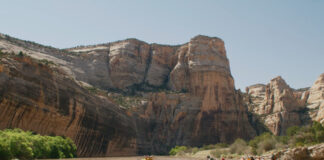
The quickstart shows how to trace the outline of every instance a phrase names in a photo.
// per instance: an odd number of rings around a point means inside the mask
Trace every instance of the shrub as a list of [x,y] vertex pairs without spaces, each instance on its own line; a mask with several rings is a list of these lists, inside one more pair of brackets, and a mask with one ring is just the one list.
[[25,137],[18,135],[12,135],[14,136],[10,136],[9,140],[9,144],[10,152],[12,153],[13,157],[20,159],[32,159],[33,157],[32,142],[27,139],[29,137]]
[[24,55],[22,51],[19,51],[18,55],[19,57],[23,57]]
[[250,148],[247,144],[243,139],[236,139],[234,143],[229,146],[230,150],[231,153],[235,153],[240,155],[243,154],[249,154],[250,152]]
[[259,136],[253,137],[255,138],[249,141],[249,146],[251,146],[252,147],[251,152],[254,154],[262,154],[262,153],[270,150],[275,148],[275,146],[280,142],[277,139],[281,139],[277,137],[277,138],[275,136],[268,132],[265,132]]
[[324,130],[322,131],[318,131],[315,133],[316,141],[319,143],[324,142]]
[[277,138],[279,142],[283,143],[284,144],[288,144],[289,138],[288,136],[278,136]]
[[[10,150],[8,143],[0,143],[0,159],[11,159],[13,158],[11,153]],[[6,141],[4,138],[2,138],[1,137],[0,142]],[[0,136],[2,137],[1,134]]]
[[38,60],[39,65],[40,64],[43,64],[47,66],[49,65],[53,65],[56,64],[52,61],[50,61],[46,59],[40,59],[42,60]]
[[208,145],[203,145],[203,149],[205,150],[214,149],[215,147],[215,145],[210,144]]
[[228,144],[224,143],[218,143],[214,145],[216,149],[217,148],[225,148],[229,146]]
[[203,150],[214,149],[211,153],[214,157],[220,157],[232,155],[253,154],[257,154],[259,155],[271,150],[276,149],[281,149],[286,148],[289,146],[294,147],[299,146],[310,145],[324,142],[324,126],[318,122],[314,122],[312,125],[304,126],[300,127],[296,126],[289,127],[286,131],[287,135],[283,136],[276,136],[268,132],[263,133],[260,135],[255,137],[249,141],[248,146],[244,140],[240,139],[235,140],[235,142],[228,146],[228,145],[223,143],[219,143],[214,145],[205,145],[201,148],[188,148],[184,146],[178,146],[172,149],[170,152],[171,155],[175,155],[175,154],[188,152],[195,153],[200,150],[203,149]]
[[324,128],[322,124],[318,122],[313,122],[312,127],[312,132],[313,132],[317,143],[319,143],[324,142]]
[[75,157],[76,153],[76,147],[70,138],[65,138],[58,136],[53,137],[49,136],[43,136],[36,134],[31,133],[33,132],[25,132],[19,129],[10,130],[12,129],[7,129],[0,132],[0,159],[6,160],[14,158],[23,159],[46,158],[71,158]]
[[227,149],[221,148],[223,149],[216,149],[212,151],[211,152],[211,153],[214,157],[219,158],[230,153],[229,152]]
[[183,152],[187,150],[187,147],[185,146],[177,146],[173,148],[172,148],[169,153],[171,155],[175,155],[179,153],[179,152]]
[[95,87],[91,87],[93,86],[89,87],[86,87],[86,89],[92,93],[96,94],[97,93],[99,92],[99,89]]
[[313,122],[313,124],[309,126],[297,127],[292,127],[287,130],[287,135],[289,138],[289,142],[288,140],[289,145],[293,147],[296,146],[313,145],[312,144],[320,143],[324,142],[324,129],[323,125],[318,122]]
[[194,147],[192,150],[193,155],[194,154],[201,150],[200,148]]
[[289,127],[286,131],[286,135],[288,136],[292,136],[296,134],[300,129],[300,127],[296,126],[291,126],[293,127]]
[[271,138],[262,140],[257,146],[258,146],[256,150],[258,155],[262,154],[263,153],[269,151],[273,149],[275,149],[276,146],[278,142],[274,139],[274,137]]
[[324,127],[321,123],[314,121],[312,125],[312,128],[315,132],[320,131],[324,131]]

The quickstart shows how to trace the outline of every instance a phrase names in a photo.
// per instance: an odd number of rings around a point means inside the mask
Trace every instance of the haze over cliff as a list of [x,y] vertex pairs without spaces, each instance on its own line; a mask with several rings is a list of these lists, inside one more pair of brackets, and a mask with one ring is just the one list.
[[[237,138],[250,139],[265,130],[258,124],[263,123],[275,134],[284,134],[286,128],[293,125],[301,125],[311,120],[323,121],[323,74],[311,88],[304,91],[297,91],[290,88],[281,77],[274,78],[268,85],[259,85],[248,88],[246,95],[235,88],[224,43],[220,38],[199,35],[193,38],[187,43],[175,46],[151,44],[135,39],[129,39],[110,43],[72,48],[63,50],[24,41],[1,34],[0,39],[1,58],[0,69],[0,128],[21,128],[25,130],[31,130],[41,134],[51,134],[69,136],[77,144],[79,156],[104,156],[150,154],[166,154],[174,145],[201,146],[205,144],[214,144],[220,142],[231,143]],[[262,115],[261,118],[254,115]]]

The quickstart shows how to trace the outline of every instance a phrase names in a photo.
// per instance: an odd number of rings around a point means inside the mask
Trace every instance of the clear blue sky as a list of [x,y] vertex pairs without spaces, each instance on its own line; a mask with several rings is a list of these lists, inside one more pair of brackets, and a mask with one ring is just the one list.
[[291,87],[297,88],[310,86],[320,74],[324,72],[324,0],[238,0],[135,0],[45,0],[2,0],[0,8],[0,32],[22,39],[34,41],[43,44],[61,48],[108,42],[134,37],[151,43],[174,44],[181,44],[187,42],[194,36],[200,34],[221,37],[225,42],[233,76],[237,87],[243,89],[249,85],[257,83],[268,83],[271,78],[280,75],[286,80]]

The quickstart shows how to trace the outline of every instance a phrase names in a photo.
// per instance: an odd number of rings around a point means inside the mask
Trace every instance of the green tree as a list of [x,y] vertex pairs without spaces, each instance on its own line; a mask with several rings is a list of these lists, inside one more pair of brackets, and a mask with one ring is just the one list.
[[22,51],[19,51],[18,55],[19,57],[23,57],[24,55]]
[[291,126],[293,127],[289,127],[286,131],[286,135],[288,136],[292,136],[296,134],[300,129],[300,127],[296,126]]
[[16,158],[24,160],[24,159],[45,158],[71,158],[76,157],[76,147],[71,139],[58,136],[52,137],[54,136],[43,136],[36,134],[31,133],[33,132],[26,132],[19,129],[15,129],[11,130],[7,129],[0,132],[0,160],[7,160],[11,159]]

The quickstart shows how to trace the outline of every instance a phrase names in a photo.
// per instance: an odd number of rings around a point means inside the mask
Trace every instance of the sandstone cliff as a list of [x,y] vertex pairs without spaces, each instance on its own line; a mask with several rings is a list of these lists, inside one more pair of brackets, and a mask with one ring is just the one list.
[[79,156],[104,156],[126,154],[131,155],[136,154],[136,137],[135,126],[131,118],[127,116],[125,111],[116,106],[106,99],[91,95],[87,90],[81,87],[66,75],[62,69],[54,68],[40,62],[27,57],[20,57],[12,55],[1,56],[0,71],[0,129],[9,128],[20,128],[26,130],[31,130],[41,134],[66,136],[72,138],[78,147],[77,152]]
[[[30,42],[17,39],[0,34],[0,49],[4,52],[12,52],[11,56],[1,58],[1,65],[0,69],[1,77],[1,96],[0,105],[1,115],[0,128],[16,127],[44,134],[64,135],[72,138],[78,146],[78,156],[105,156],[134,154],[166,154],[174,145],[183,145],[198,146],[220,142],[231,142],[237,138],[249,139],[256,135],[255,129],[251,126],[241,92],[235,90],[234,83],[226,53],[224,43],[221,39],[215,37],[197,36],[191,39],[189,43],[178,46],[173,46],[150,44],[134,39],[130,39],[109,43],[61,50],[50,47],[46,47]],[[27,55],[23,58],[11,58],[20,51]],[[126,101],[132,103],[132,99],[125,96],[135,96],[136,102],[126,107]],[[92,91],[103,90],[101,94],[93,94]],[[37,64],[45,62],[45,66]],[[26,56],[31,56],[30,61]],[[53,65],[49,67],[48,63]]]
[[170,149],[166,146],[182,145],[199,146],[206,144],[213,144],[219,142],[232,142],[237,138],[249,139],[256,135],[255,129],[251,127],[247,114],[247,110],[244,106],[240,92],[236,91],[234,87],[234,82],[230,72],[228,59],[227,59],[223,41],[218,38],[212,38],[204,36],[196,36],[185,46],[180,47],[176,53],[178,56],[178,62],[171,72],[169,84],[173,91],[188,91],[183,93],[174,93],[170,94],[162,93],[153,93],[147,105],[138,109],[141,117],[143,117],[144,121],[136,124],[143,124],[150,122],[149,126],[142,134],[147,137],[152,137],[151,142],[144,142],[150,145],[156,143],[161,145],[157,148],[152,147],[152,152],[164,153]]
[[308,108],[311,109],[315,110],[315,112],[313,112],[312,117],[315,120],[323,123],[324,121],[324,73],[322,74],[321,74],[319,78],[318,78],[310,89],[309,92],[309,96],[307,100]]
[[280,135],[285,134],[287,128],[291,126],[299,125],[303,125],[308,123],[312,120],[323,121],[323,114],[322,109],[324,97],[323,99],[324,90],[323,89],[324,75],[322,74],[310,89],[308,88],[297,90],[290,88],[286,83],[280,76],[272,79],[268,85],[254,85],[246,88],[247,93],[249,98],[246,101],[250,111],[260,116],[264,123],[270,130],[273,134]]

